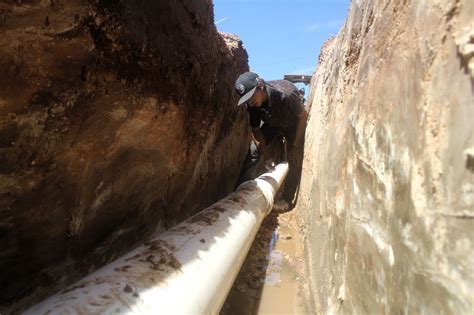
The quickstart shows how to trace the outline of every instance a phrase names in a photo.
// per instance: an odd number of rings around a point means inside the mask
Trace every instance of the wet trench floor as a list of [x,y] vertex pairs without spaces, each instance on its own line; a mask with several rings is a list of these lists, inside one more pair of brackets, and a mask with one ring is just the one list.
[[273,210],[264,220],[244,263],[222,308],[220,315],[241,314],[308,314],[303,291],[304,286],[303,279],[303,248],[294,216],[294,211],[283,213]]

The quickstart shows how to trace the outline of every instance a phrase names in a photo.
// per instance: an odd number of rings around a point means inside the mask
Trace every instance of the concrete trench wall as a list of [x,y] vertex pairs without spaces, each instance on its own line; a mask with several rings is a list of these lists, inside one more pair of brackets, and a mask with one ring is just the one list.
[[389,1],[353,0],[345,25],[337,36],[327,41],[322,49],[309,100],[310,116],[307,130],[303,176],[299,201],[300,219],[305,229],[307,268],[312,301],[317,312],[324,314],[469,314],[474,308],[474,175],[473,160],[474,138],[474,77],[473,32],[474,2],[465,0],[453,1]]
[[245,111],[235,106],[237,100],[231,88],[238,74],[248,69],[246,53],[237,37],[218,34],[214,25],[212,2],[208,0],[186,1],[38,1],[8,1],[0,4],[0,268],[0,313],[14,312],[34,302],[117,257],[149,236],[172,226],[223,197],[232,191],[247,149],[248,139],[247,117]]

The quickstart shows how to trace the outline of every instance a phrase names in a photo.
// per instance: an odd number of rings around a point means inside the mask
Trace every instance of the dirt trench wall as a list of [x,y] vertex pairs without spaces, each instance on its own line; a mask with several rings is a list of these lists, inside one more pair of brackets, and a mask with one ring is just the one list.
[[474,309],[474,122],[474,76],[473,31],[474,2],[466,0],[450,1],[389,1],[353,0],[345,25],[338,35],[327,42],[322,50],[309,101],[310,115],[306,136],[305,156],[302,184],[298,206],[305,231],[309,283],[315,308],[321,314],[468,314]]
[[245,111],[235,106],[237,99],[232,87],[238,74],[248,69],[246,53],[237,37],[219,35],[214,25],[212,1],[44,1],[7,1],[0,4],[0,268],[0,303],[4,309],[14,309],[27,296],[26,304],[111,260],[153,233],[172,226],[232,191],[247,149],[248,131]]

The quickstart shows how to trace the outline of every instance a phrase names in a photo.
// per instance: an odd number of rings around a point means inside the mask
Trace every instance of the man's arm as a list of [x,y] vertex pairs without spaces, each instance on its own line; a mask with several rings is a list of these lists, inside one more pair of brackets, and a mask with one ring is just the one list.
[[295,147],[299,147],[304,144],[303,143],[307,118],[308,116],[306,109],[302,109],[304,110],[298,115],[298,119],[295,137],[295,139],[292,145]]
[[252,132],[254,140],[256,143],[257,147],[260,152],[264,157],[268,157],[268,151],[266,147],[267,145],[263,134],[260,128],[252,128]]

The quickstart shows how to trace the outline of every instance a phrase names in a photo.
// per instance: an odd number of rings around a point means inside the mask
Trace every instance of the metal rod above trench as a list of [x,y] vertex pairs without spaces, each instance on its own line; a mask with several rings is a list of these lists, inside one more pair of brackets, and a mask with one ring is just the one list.
[[62,291],[27,310],[25,314],[194,314],[218,314],[240,269],[263,219],[272,210],[275,194],[281,185],[288,171],[288,163],[280,163],[273,170],[253,180],[243,183],[235,192],[171,229],[159,235],[148,242]]

